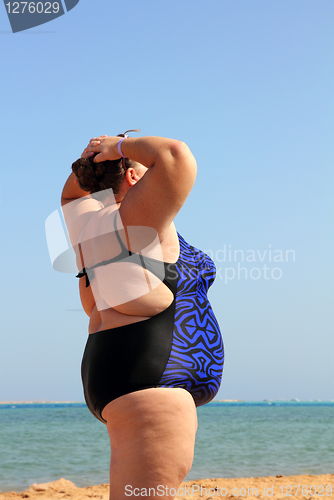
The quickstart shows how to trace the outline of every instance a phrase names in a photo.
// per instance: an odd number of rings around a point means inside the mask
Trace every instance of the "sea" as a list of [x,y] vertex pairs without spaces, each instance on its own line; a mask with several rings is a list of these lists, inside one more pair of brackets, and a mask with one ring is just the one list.
[[[223,477],[227,478],[309,474],[334,474],[334,402],[264,401],[260,402],[212,402],[198,409],[199,430],[197,434],[193,467],[186,479]],[[0,405],[0,492],[13,491],[23,491],[31,484],[57,480],[62,477],[71,481],[79,487],[97,484],[108,483],[110,451],[108,434],[105,426],[93,417],[84,403],[12,403]]]

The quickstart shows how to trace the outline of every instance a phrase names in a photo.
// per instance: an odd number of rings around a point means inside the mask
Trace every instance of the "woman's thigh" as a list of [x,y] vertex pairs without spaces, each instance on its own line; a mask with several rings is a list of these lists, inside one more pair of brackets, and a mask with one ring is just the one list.
[[159,388],[153,388],[140,391],[123,396],[111,402],[103,409],[102,416],[106,420],[111,446],[111,458],[110,479],[111,499],[129,498],[131,492],[143,492],[142,488],[153,488],[150,492],[150,498],[154,498],[154,487],[159,493],[155,498],[175,498],[168,494],[168,490],[178,487],[190,469],[192,464],[197,426],[197,417],[195,405],[192,397],[185,389]]

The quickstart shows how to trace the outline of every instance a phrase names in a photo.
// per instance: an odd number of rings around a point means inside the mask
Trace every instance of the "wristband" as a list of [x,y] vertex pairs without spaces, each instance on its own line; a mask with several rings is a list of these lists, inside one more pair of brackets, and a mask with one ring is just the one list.
[[120,140],[117,144],[117,150],[120,156],[120,157],[125,158],[125,156],[122,151],[121,146],[121,144],[124,140],[125,139],[129,137],[125,134]]

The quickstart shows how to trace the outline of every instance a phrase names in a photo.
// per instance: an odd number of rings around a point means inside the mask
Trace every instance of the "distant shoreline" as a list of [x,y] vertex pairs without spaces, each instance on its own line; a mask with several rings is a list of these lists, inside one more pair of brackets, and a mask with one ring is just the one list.
[[83,401],[58,401],[38,400],[34,400],[28,401],[0,401],[0,405],[3,404],[52,404],[85,404],[85,402]]
[[[271,400],[267,399],[261,400],[252,400],[228,399],[217,399],[210,402],[211,403],[245,403],[334,403],[334,400],[318,400],[320,399],[304,400],[295,399],[285,400],[282,399],[278,400]],[[86,404],[85,401],[64,401],[34,400],[26,400],[20,401],[14,400],[16,401],[0,401],[0,405],[12,405],[35,404]]]

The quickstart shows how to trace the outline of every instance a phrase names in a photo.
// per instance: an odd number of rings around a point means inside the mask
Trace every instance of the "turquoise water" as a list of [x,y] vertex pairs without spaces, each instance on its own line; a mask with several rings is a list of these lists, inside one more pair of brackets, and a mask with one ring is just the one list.
[[[199,428],[197,436],[193,467],[187,479],[214,477],[250,477],[254,476],[334,473],[334,403],[305,403],[263,402],[259,403],[211,403],[198,409]],[[46,482],[64,477],[79,486],[107,483],[109,466],[109,442],[106,428],[91,415],[85,404],[24,404],[18,405],[0,405],[0,491],[22,491],[35,482]]]

